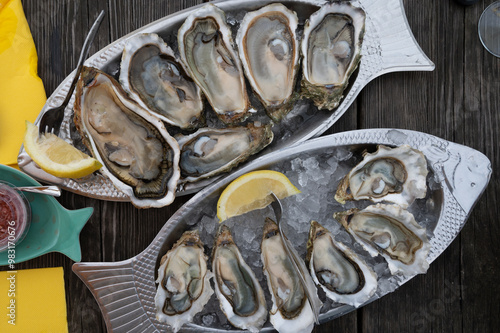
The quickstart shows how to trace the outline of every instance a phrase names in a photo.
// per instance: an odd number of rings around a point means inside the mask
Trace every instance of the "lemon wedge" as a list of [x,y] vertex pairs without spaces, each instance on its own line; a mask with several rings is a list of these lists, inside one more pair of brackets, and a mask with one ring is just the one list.
[[264,208],[272,202],[270,195],[271,191],[280,199],[300,193],[300,190],[297,189],[284,174],[276,171],[268,170],[259,170],[242,175],[230,183],[224,190],[220,196],[217,205],[217,214],[220,223],[231,217],[243,214],[256,209]]
[[80,178],[90,174],[102,167],[101,163],[95,159],[87,155],[52,133],[46,133],[39,137],[38,131],[38,127],[26,121],[26,130],[24,138],[24,147],[27,153],[38,166],[48,173],[57,177],[64,178]]

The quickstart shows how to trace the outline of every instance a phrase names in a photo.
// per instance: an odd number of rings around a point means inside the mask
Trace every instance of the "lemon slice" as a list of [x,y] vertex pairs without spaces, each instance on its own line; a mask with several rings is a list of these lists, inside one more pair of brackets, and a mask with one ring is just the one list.
[[77,149],[59,137],[51,133],[46,133],[39,137],[37,127],[26,120],[26,132],[24,138],[24,147],[27,153],[38,166],[48,173],[57,177],[64,178],[80,178],[88,175],[102,167],[100,162]]
[[231,217],[243,214],[252,210],[264,208],[272,202],[270,195],[271,191],[280,199],[296,194],[301,193],[289,180],[285,175],[277,171],[265,170],[259,170],[242,175],[230,183],[224,190],[219,198],[217,205],[217,216],[221,222]]

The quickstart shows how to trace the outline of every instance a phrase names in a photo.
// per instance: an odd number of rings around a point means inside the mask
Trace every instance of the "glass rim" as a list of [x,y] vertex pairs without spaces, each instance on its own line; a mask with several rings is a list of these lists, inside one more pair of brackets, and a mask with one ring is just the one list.
[[[20,243],[24,238],[26,234],[29,229],[31,222],[31,206],[28,200],[25,195],[21,192],[16,191],[13,187],[15,187],[14,185],[6,181],[0,180],[0,188],[2,189],[15,200],[14,204],[17,209],[20,209],[23,218],[17,222],[19,222],[16,227],[16,231],[15,236],[13,241],[9,241],[16,244]],[[0,252],[4,251],[8,248],[9,240],[8,235],[6,238],[0,240]]]
[[[481,24],[484,22],[485,16],[492,7],[496,6],[500,9],[500,1],[495,1],[486,7],[481,14],[481,15],[478,21],[478,35],[482,45],[489,53],[496,57],[500,57],[500,46],[498,52],[499,53],[494,52],[487,44],[483,38],[481,31]],[[498,27],[500,33],[500,23]],[[499,17],[499,24],[500,22],[500,15]]]

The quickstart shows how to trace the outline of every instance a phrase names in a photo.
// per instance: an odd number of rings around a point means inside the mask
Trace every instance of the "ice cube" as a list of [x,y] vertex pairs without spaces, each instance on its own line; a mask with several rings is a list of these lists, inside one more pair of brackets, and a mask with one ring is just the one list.
[[310,157],[305,160],[304,159],[303,165],[304,169],[308,171],[313,171],[317,169],[319,169],[319,163],[316,157],[314,156],[312,157]]
[[351,158],[353,154],[351,151],[343,148],[340,148],[335,151],[335,156],[336,156],[338,161],[344,161]]
[[296,158],[291,161],[291,166],[290,166],[292,171],[298,171],[302,170],[302,159],[300,158]]
[[328,172],[332,173],[337,169],[338,165],[338,160],[336,156],[332,157],[327,160],[327,163],[329,167]]
[[298,183],[301,188],[305,188],[307,186],[309,179],[309,174],[308,176],[307,172],[300,172],[298,178]]

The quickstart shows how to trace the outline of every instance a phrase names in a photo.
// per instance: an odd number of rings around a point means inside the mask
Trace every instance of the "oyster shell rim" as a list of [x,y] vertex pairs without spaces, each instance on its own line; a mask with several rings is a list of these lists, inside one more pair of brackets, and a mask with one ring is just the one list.
[[[380,255],[385,259],[392,275],[413,276],[417,274],[425,274],[430,266],[428,259],[431,246],[430,242],[426,234],[427,230],[416,222],[414,215],[402,207],[396,204],[386,204],[378,203],[370,206],[362,210],[353,209],[343,212],[334,213],[334,218],[338,220],[344,227],[363,247],[373,258]],[[405,264],[398,260],[392,258],[387,254],[378,250],[369,243],[360,237],[349,228],[348,223],[345,219],[348,215],[368,213],[377,215],[386,216],[398,221],[422,241],[422,247],[416,250],[414,257],[414,261],[410,264]]]
[[[280,121],[290,110],[293,106],[293,104],[299,95],[295,88],[301,63],[301,51],[299,42],[296,31],[298,27],[298,17],[295,11],[290,9],[281,3],[270,3],[256,10],[247,12],[241,21],[237,32],[236,39],[237,50],[244,72],[245,76],[249,82],[252,89],[255,94],[261,102],[270,118],[276,122]],[[292,73],[291,93],[280,103],[276,105],[271,104],[262,96],[262,92],[254,77],[250,71],[250,67],[247,63],[247,56],[246,52],[247,48],[243,47],[244,35],[248,30],[250,24],[262,16],[270,12],[278,12],[288,19],[287,20],[293,40],[293,44],[295,49],[293,60]]]
[[[155,281],[158,286],[155,294],[154,301],[156,312],[155,317],[159,322],[168,324],[172,328],[175,333],[185,324],[191,322],[195,315],[201,311],[202,311],[214,292],[210,284],[210,280],[212,277],[212,272],[207,268],[208,256],[204,253],[203,244],[199,238],[199,234],[197,230],[189,230],[184,232],[178,240],[174,244],[170,250],[162,257],[158,271],[158,277]],[[194,301],[189,309],[183,313],[170,316],[162,312],[163,304],[159,310],[157,300],[162,295],[159,292],[164,275],[165,268],[162,270],[163,266],[166,266],[170,255],[174,253],[177,248],[183,245],[184,238],[193,237],[198,241],[196,245],[201,251],[201,258],[205,261],[201,261],[204,263],[205,275],[203,279],[203,283],[204,287],[202,292],[198,298]],[[175,322],[171,325],[167,318],[173,318]],[[158,311],[161,311],[160,315],[162,315],[159,319],[158,315]]]
[[[227,24],[225,12],[217,6],[212,3],[207,3],[190,14],[183,22],[177,33],[177,39],[178,49],[182,62],[185,64],[189,74],[202,91],[218,118],[226,124],[231,124],[244,121],[249,115],[249,110],[251,107],[250,100],[246,88],[244,74],[240,59],[238,54],[234,47],[233,39],[231,30]],[[190,31],[195,21],[208,18],[212,18],[218,26],[218,29],[227,48],[231,55],[240,74],[240,84],[242,88],[242,92],[244,108],[241,110],[223,110],[213,104],[212,95],[207,93],[203,85],[198,83],[198,77],[193,72],[189,63],[186,58],[186,53],[184,43],[184,35]]]
[[[143,100],[141,96],[130,84],[129,75],[130,63],[135,52],[136,52],[143,47],[150,44],[157,46],[161,53],[172,57],[182,68],[187,75],[189,73],[184,63],[179,59],[177,57],[171,47],[157,34],[152,32],[150,33],[141,33],[133,35],[126,39],[120,62],[119,82],[132,99],[142,106],[142,107],[151,112],[157,117],[169,124],[184,129],[191,129],[199,127],[195,124],[190,124],[183,126],[171,119],[151,109]],[[198,120],[204,117],[204,96],[199,86],[195,83],[198,100],[200,108],[199,113],[195,116]],[[132,45],[131,41],[136,42],[137,39],[139,44]],[[189,79],[193,80],[190,76]]]
[[[306,290],[303,290],[304,294],[302,302],[302,307],[298,315],[291,319],[285,318],[277,305],[276,298],[270,275],[266,267],[266,262],[263,249],[264,243],[267,240],[272,237],[277,237],[278,241],[283,249],[283,253],[288,260],[292,261],[293,259],[288,257],[285,246],[282,242],[282,240],[278,226],[272,219],[267,218],[263,229],[263,235],[261,245],[261,260],[263,264],[263,273],[266,278],[268,288],[272,301],[272,307],[269,311],[269,319],[273,327],[279,332],[288,332],[292,329],[294,332],[305,333],[311,332],[315,324],[315,320],[312,307],[308,300]],[[313,285],[315,293],[311,296],[316,299],[320,308],[322,304],[317,294],[316,286],[306,268],[304,278],[308,284]],[[302,260],[298,255],[294,247],[290,245],[290,251],[293,251],[296,256]],[[271,227],[273,235],[270,237],[266,237],[270,232]],[[302,326],[297,326],[295,322],[300,322]],[[300,288],[304,287],[299,283]]]
[[[309,270],[314,282],[321,287],[327,296],[329,298],[335,302],[352,306],[358,308],[368,301],[376,293],[378,286],[378,276],[370,266],[351,249],[341,242],[336,241],[332,233],[327,229],[316,221],[311,221],[310,233],[307,245],[307,261],[309,261]],[[320,282],[316,274],[316,270],[314,268],[314,240],[310,241],[312,237],[311,233],[313,229],[313,222],[315,222],[322,228],[327,231],[326,237],[329,237],[334,247],[348,257],[358,265],[365,280],[365,284],[361,289],[354,293],[350,294],[340,294],[330,290],[321,283]]]
[[274,140],[274,134],[271,129],[271,124],[257,126],[253,123],[248,123],[247,125],[243,125],[224,128],[210,128],[204,127],[191,134],[177,138],[177,141],[179,145],[180,155],[181,160],[184,146],[189,143],[199,135],[201,135],[206,132],[215,131],[227,131],[236,130],[240,128],[248,131],[250,135],[254,136],[256,131],[262,131],[262,141],[259,141],[257,145],[254,144],[256,140],[251,141],[249,150],[238,156],[218,169],[210,171],[211,172],[197,176],[182,177],[182,168],[179,159],[179,168],[181,171],[181,175],[178,183],[181,185],[192,182],[196,182],[211,177],[219,176],[222,173],[230,172],[234,168],[245,161],[251,156],[257,153],[269,145]]
[[[153,115],[148,110],[144,109],[128,96],[121,86],[115,84],[116,80],[106,73],[96,68],[84,66],[75,91],[76,96],[74,105],[75,111],[74,115],[75,119],[75,124],[79,132],[83,132],[82,139],[84,143],[91,151],[93,156],[104,166],[98,171],[109,178],[114,186],[128,197],[133,205],[139,208],[156,208],[168,205],[174,201],[176,193],[177,184],[180,177],[180,169],[179,165],[180,155],[180,150],[177,141],[168,133],[161,120]],[[86,71],[91,71],[95,72],[94,79],[99,75],[103,75],[112,85],[113,92],[126,107],[157,129],[171,149],[173,154],[173,159],[172,164],[173,168],[171,177],[167,182],[167,190],[161,198],[140,198],[136,197],[132,186],[126,184],[109,171],[97,149],[94,139],[88,134],[85,124],[77,119],[81,117],[81,102],[84,86],[83,78]]]
[[[268,313],[267,305],[263,289],[256,277],[255,273],[248,265],[244,259],[238,247],[235,243],[228,227],[223,224],[215,238],[212,254],[212,266],[214,279],[215,291],[221,310],[225,315],[228,320],[233,326],[253,332],[258,332],[266,322]],[[216,253],[219,246],[218,243],[224,227],[228,228],[229,240],[225,240],[225,242],[230,242],[236,248],[237,256],[240,261],[240,265],[244,267],[248,271],[253,283],[257,286],[256,288],[259,307],[254,314],[247,317],[242,317],[234,313],[231,306],[225,296],[219,296],[220,292],[219,284],[217,282],[217,276],[216,269],[214,269],[216,258]],[[235,316],[237,319],[242,318],[247,319],[252,318],[253,322],[245,324],[235,324]]]
[[[428,164],[423,152],[406,144],[401,145],[394,147],[390,147],[382,144],[378,144],[376,152],[363,154],[363,160],[351,169],[347,175],[343,178],[339,184],[335,194],[335,199],[340,203],[345,204],[346,200],[369,200],[375,203],[383,202],[385,201],[397,204],[404,208],[408,207],[417,199],[421,199],[425,197],[428,190],[427,186]],[[390,192],[385,195],[379,197],[361,196],[355,196],[351,193],[347,193],[348,188],[350,191],[350,179],[353,174],[363,168],[367,163],[385,157],[394,158],[402,164],[405,168],[407,175],[401,192]],[[412,155],[407,159],[401,159],[397,156],[404,153]],[[417,163],[423,163],[418,166]]]
[[[331,110],[335,109],[339,106],[350,77],[359,65],[362,56],[361,51],[364,37],[366,20],[366,13],[363,8],[351,5],[351,3],[346,1],[334,2],[326,4],[310,16],[306,21],[300,46],[302,57],[302,73],[301,88],[300,92],[302,96],[310,98],[319,109],[326,109]],[[362,20],[362,27],[359,29],[355,29],[355,48],[354,53],[348,68],[345,73],[343,81],[338,85],[334,85],[330,88],[325,85],[315,83],[310,81],[308,69],[308,43],[310,34],[318,24],[322,23],[325,16],[332,13],[342,13],[351,17],[353,21]],[[339,8],[346,11],[338,11]]]

